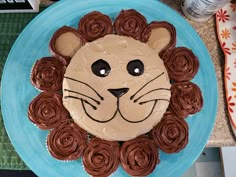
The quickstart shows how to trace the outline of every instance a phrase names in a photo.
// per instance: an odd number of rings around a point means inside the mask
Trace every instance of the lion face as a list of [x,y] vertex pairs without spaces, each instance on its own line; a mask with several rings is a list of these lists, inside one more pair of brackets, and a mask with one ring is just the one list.
[[165,112],[169,104],[170,94],[170,85],[168,76],[164,65],[157,52],[146,44],[132,38],[124,36],[112,35],[106,35],[106,36],[86,44],[79,49],[72,58],[67,68],[63,83],[63,103],[76,123],[89,132],[98,137],[109,140],[117,140],[122,141],[134,138],[149,131],[158,123]]

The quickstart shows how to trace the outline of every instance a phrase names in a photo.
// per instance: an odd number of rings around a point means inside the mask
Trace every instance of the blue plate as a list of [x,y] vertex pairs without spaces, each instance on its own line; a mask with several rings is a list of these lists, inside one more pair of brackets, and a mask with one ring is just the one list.
[[[48,132],[39,129],[30,122],[27,116],[28,106],[31,101],[39,92],[30,84],[30,75],[31,69],[35,61],[42,57],[50,55],[48,48],[48,44],[51,36],[57,29],[64,25],[76,27],[80,18],[87,13],[95,10],[103,12],[113,18],[123,9],[128,9],[132,8],[137,10],[143,14],[149,22],[153,20],[165,20],[173,24],[177,30],[177,46],[185,46],[191,49],[198,56],[200,63],[200,69],[193,81],[201,88],[204,99],[204,106],[201,112],[192,116],[187,119],[189,126],[189,142],[186,148],[178,154],[169,155],[162,152],[160,154],[161,162],[150,176],[155,177],[171,177],[180,176],[192,165],[203,149],[208,139],[213,127],[216,116],[218,97],[216,76],[212,61],[207,50],[199,36],[195,31],[181,16],[165,5],[157,1],[149,0],[137,0],[133,1],[123,0],[64,0],[50,7],[37,16],[24,30],[20,35],[11,50],[4,68],[2,79],[2,110],[5,127],[13,145],[18,153],[24,161],[38,176],[46,177],[63,177],[68,176],[72,177],[77,176],[81,177],[88,176],[81,165],[81,160],[70,162],[62,162],[55,159],[48,153],[45,143]],[[128,176],[120,166],[119,169],[114,173],[114,177]]]

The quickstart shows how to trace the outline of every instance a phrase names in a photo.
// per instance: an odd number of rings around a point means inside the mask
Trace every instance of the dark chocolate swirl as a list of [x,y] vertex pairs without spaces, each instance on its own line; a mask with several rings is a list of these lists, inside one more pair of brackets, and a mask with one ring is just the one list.
[[31,72],[31,83],[37,88],[43,91],[57,91],[62,89],[62,83],[65,71],[65,68],[61,62],[57,59],[53,57],[45,57],[38,60],[37,60]]
[[186,118],[189,114],[194,114],[198,112],[202,109],[203,104],[203,100],[200,88],[195,84],[191,82],[187,81],[186,82],[174,83],[171,88],[171,95],[170,104],[169,106],[172,112],[176,114],[178,116],[182,118]]
[[60,125],[62,121],[68,120],[69,114],[62,104],[62,96],[56,93],[46,92],[41,92],[37,97],[32,100],[29,106],[28,111],[28,116],[30,120],[40,128],[43,129],[51,129],[56,127]]
[[84,153],[83,158],[83,162],[86,172],[93,176],[94,177],[106,177],[113,173],[118,168],[119,164],[119,146],[118,142],[108,141],[100,139],[95,137],[90,142]]
[[187,81],[191,80],[195,76],[198,71],[199,67],[199,62],[197,58],[193,53],[192,51],[187,48],[183,47],[178,47],[172,50],[173,51],[168,52],[168,55],[166,55],[162,58],[164,61],[164,63],[168,72],[169,78],[175,81]]
[[188,142],[188,125],[185,121],[184,119],[178,117],[172,113],[170,112],[166,112],[168,113],[165,113],[161,121],[152,129],[151,134],[155,142],[160,149],[167,153],[176,153],[183,149],[187,144]]
[[75,160],[79,158],[83,153],[86,148],[87,144],[87,135],[85,131],[79,127],[76,123],[72,122],[68,123],[67,122],[62,124],[58,127],[52,130],[49,134],[47,138],[47,146],[49,151],[52,156],[59,160]]
[[111,19],[106,15],[101,13],[101,12],[94,11],[92,12],[87,14],[82,18],[81,19],[79,23],[79,30],[86,40],[86,41],[90,42],[97,39],[105,36],[105,35],[113,33],[113,28]]
[[80,41],[80,46],[79,48],[85,44],[85,40],[81,34],[75,29],[71,27],[67,26],[62,26],[64,27],[59,28],[53,35],[49,43],[49,48],[52,55],[55,56],[66,66],[68,65],[71,59],[71,56],[67,56],[62,54],[62,53],[56,46],[56,42],[58,38],[62,35],[66,33],[73,33]]
[[132,37],[137,40],[141,40],[142,33],[145,28],[146,28],[147,24],[146,18],[141,14],[135,10],[133,9],[129,9],[131,10],[122,10],[118,16],[116,18],[114,22],[115,33],[119,35],[122,35]]
[[141,136],[134,139],[127,141],[122,144],[120,154],[121,164],[125,171],[129,174],[133,176],[145,176],[151,173],[155,169],[156,165],[160,163],[158,151],[155,145],[154,141],[145,136]]
[[[141,42],[147,42],[150,36],[151,36],[152,30],[159,28],[164,28],[169,31],[171,38],[169,42],[159,53],[160,57],[162,58],[166,53],[167,52],[175,47],[176,43],[176,31],[175,27],[171,24],[165,21],[152,21],[144,30],[142,34]],[[161,36],[157,38],[161,38],[163,36]]]

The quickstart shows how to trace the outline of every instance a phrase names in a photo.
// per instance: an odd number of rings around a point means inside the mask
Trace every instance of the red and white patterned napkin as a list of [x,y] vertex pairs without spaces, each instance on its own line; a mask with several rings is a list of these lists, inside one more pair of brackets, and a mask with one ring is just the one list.
[[236,136],[236,3],[228,3],[228,4],[218,11],[216,15],[216,23],[218,38],[222,49],[224,53],[225,59],[224,77],[225,87],[227,106],[231,124],[234,133]]

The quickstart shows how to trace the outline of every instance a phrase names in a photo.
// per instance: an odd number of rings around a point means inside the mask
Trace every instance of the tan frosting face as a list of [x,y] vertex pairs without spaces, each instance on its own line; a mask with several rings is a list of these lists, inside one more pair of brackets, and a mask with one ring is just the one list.
[[66,32],[68,33],[63,33],[65,34],[60,35],[56,41],[55,45],[59,52],[60,51],[64,56],[68,56],[73,57],[73,56],[77,50],[78,50],[81,45],[80,43],[80,39],[74,34],[71,32]]
[[159,57],[157,53],[146,44],[129,37],[114,35],[108,35],[90,43],[87,43],[77,51],[67,68],[63,82],[63,103],[76,123],[85,130],[94,135],[103,139],[125,141],[136,137],[149,131],[159,122],[166,110],[169,104],[170,94],[170,85],[168,75],[162,60]]
[[165,46],[162,44],[167,44],[169,43],[171,38],[170,33],[166,28],[155,28],[157,29],[152,29],[152,31],[149,39],[147,43],[148,45],[154,49],[155,49],[156,52],[160,52],[161,48],[162,50],[161,46]]

